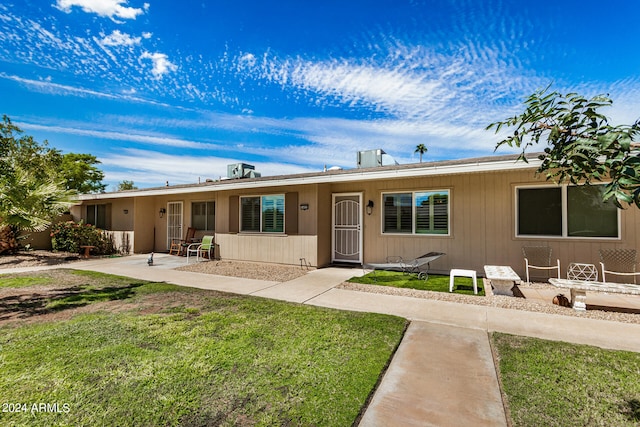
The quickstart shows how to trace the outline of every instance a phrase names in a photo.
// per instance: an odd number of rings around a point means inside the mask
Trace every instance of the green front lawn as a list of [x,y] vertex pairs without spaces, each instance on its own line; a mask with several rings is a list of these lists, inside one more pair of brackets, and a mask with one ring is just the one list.
[[492,342],[498,356],[501,379],[514,426],[617,426],[640,426],[640,353],[606,350],[595,347],[494,333],[492,337]]
[[[429,275],[428,280],[420,279],[414,274],[405,274],[401,272],[387,271],[375,271],[360,277],[354,277],[348,280],[348,282],[366,284],[423,290],[439,292],[449,292],[449,276],[437,275]],[[454,293],[473,295],[473,282],[471,278],[461,277],[455,277]],[[482,278],[478,278],[477,282],[478,290],[478,295],[485,296]]]
[[[126,425],[145,426],[174,425],[303,425],[334,426],[351,425],[357,417],[403,335],[406,320],[392,316],[338,311],[259,298],[234,295],[91,273],[52,272],[59,285],[48,292],[38,288],[39,301],[38,310],[21,306],[19,301],[7,300],[7,306],[0,314],[0,373],[0,425]],[[0,277],[0,287],[19,277]]]

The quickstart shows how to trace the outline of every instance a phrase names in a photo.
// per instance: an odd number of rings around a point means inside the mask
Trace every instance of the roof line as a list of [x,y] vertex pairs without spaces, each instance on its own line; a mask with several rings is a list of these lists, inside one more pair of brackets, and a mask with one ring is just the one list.
[[527,162],[519,160],[520,155],[497,156],[401,165],[388,166],[287,175],[272,176],[256,178],[246,178],[222,180],[197,184],[189,184],[105,193],[91,194],[83,194],[78,197],[78,201],[108,199],[128,197],[137,197],[220,191],[236,189],[261,188],[283,185],[294,185],[345,182],[352,182],[375,179],[385,179],[402,178],[484,172],[491,172],[537,168],[541,163],[536,154],[527,155]]

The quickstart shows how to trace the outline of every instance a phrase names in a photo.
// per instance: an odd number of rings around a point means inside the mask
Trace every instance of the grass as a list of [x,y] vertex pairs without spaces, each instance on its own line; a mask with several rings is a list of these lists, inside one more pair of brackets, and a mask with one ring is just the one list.
[[606,350],[591,346],[579,345],[494,333],[491,340],[499,358],[499,369],[503,388],[506,395],[514,426],[634,426],[640,425],[640,353]]
[[28,287],[38,285],[46,285],[51,283],[52,281],[49,277],[35,276],[27,276],[24,277],[0,278],[0,288],[17,288]]
[[[0,425],[127,425],[146,426],[169,425],[311,425],[324,426],[351,425],[357,417],[399,342],[407,322],[403,319],[385,315],[345,312],[277,301],[153,283],[96,273],[57,271],[56,280],[69,295],[51,302],[56,304],[45,313],[67,314],[66,318],[55,320],[42,319],[39,313],[25,312],[21,322],[0,322],[0,403],[26,404],[27,412],[0,412]],[[40,403],[49,404],[53,412],[30,411]],[[56,289],[43,298],[56,298]],[[83,313],[71,309],[83,304]]]
[[[349,282],[356,283],[395,287],[400,288],[407,288],[440,292],[449,292],[449,276],[437,275],[429,275],[427,282],[423,279],[418,279],[415,274],[405,274],[401,272],[387,271],[375,271],[360,277],[354,277],[348,280]],[[473,282],[471,278],[461,277],[456,277],[454,284],[454,293],[473,295]],[[478,279],[478,295],[485,295],[482,279]]]

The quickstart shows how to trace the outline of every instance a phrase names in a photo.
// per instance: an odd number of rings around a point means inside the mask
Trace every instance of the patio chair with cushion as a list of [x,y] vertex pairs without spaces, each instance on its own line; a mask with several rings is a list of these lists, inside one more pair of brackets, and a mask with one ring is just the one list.
[[560,278],[560,262],[558,258],[555,264],[552,264],[552,258],[551,260],[552,251],[551,247],[545,246],[523,246],[522,251],[524,256],[526,272],[526,282],[531,283],[529,269],[548,270],[546,271],[556,270],[557,274],[557,278]]
[[638,271],[637,253],[635,249],[614,249],[612,250],[599,250],[600,254],[602,274],[602,278],[603,282],[606,282],[606,274],[610,274],[624,276],[633,276],[633,283],[636,284],[636,276],[640,275],[640,271]]
[[169,254],[184,255],[184,252],[187,246],[194,243],[194,237],[196,232],[196,228],[189,227],[186,232],[185,239],[171,239]]
[[215,254],[215,247],[214,236],[203,236],[202,241],[198,243],[193,243],[188,246],[186,250],[187,258],[187,263],[189,263],[190,257],[194,253],[196,256],[196,261],[200,261],[201,258],[204,259],[204,255],[207,254],[207,259],[212,260],[212,254]]
[[428,272],[431,262],[445,255],[445,253],[435,252],[429,252],[429,253],[422,255],[411,260],[405,260],[401,257],[387,257],[386,263],[368,263],[363,267],[371,269],[375,272],[377,270],[400,271],[406,274],[417,274],[419,278],[424,278],[425,282],[428,278]]

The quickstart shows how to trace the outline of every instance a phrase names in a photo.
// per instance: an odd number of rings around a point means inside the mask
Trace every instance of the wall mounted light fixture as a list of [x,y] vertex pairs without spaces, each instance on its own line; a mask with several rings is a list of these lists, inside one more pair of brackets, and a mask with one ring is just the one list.
[[366,211],[367,215],[371,215],[373,211],[374,203],[372,200],[368,200],[368,202],[366,206]]
[[303,203],[305,204],[300,204],[300,210],[301,210],[305,211],[309,209],[309,204],[307,203]]
[[166,209],[164,208],[160,208],[159,213],[159,217],[162,218],[163,218],[165,213],[166,213]]

